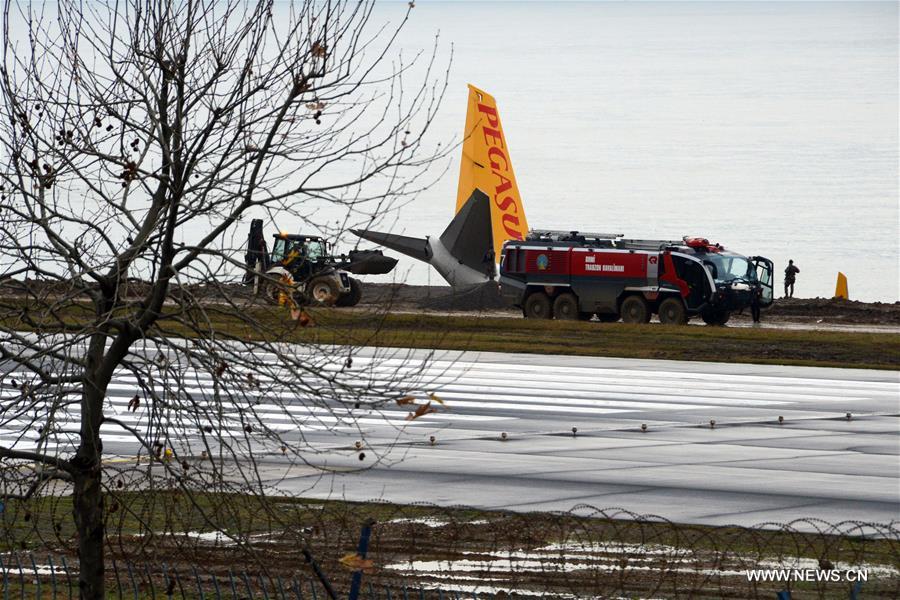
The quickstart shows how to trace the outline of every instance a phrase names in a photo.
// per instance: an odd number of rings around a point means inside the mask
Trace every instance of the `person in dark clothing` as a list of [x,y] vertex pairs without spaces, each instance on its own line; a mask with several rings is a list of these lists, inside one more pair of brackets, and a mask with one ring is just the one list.
[[750,306],[752,319],[753,323],[755,324],[760,322],[761,306],[761,299],[762,289],[758,288],[753,290],[751,298],[751,302]]
[[489,247],[483,256],[482,261],[484,271],[488,278],[493,281],[496,275],[495,254],[493,247]]
[[789,260],[789,263],[784,272],[785,274],[784,284],[785,292],[785,297],[793,297],[795,280],[796,280],[796,275],[801,271],[793,264],[793,260]]

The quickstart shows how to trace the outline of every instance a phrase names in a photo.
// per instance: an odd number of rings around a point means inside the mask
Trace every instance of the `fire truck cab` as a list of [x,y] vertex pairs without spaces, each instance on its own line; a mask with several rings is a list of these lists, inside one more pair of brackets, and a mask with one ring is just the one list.
[[500,287],[505,298],[522,309],[525,318],[589,319],[596,315],[599,320],[610,322],[621,319],[627,323],[647,323],[655,313],[663,324],[686,324],[691,317],[699,316],[708,324],[724,324],[733,312],[742,310],[757,301],[762,308],[773,302],[773,263],[765,257],[748,257],[732,252],[703,238],[686,237],[679,241],[625,239],[621,234],[611,234],[534,230],[523,240],[511,240],[504,243],[500,266]]

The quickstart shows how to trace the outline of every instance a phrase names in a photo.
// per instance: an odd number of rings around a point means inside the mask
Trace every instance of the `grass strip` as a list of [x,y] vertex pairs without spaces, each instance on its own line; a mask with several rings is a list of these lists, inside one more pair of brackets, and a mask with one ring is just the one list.
[[[900,364],[900,334],[786,329],[610,324],[591,322],[546,320],[425,313],[400,313],[324,308],[307,309],[313,323],[305,328],[291,320],[287,309],[254,304],[238,308],[223,304],[213,304],[189,311],[173,312],[158,322],[156,334],[192,337],[203,331],[215,331],[217,335],[242,339],[266,339],[283,342],[453,350],[483,352],[508,352],[609,357],[882,369],[895,370]],[[54,319],[64,319],[70,326],[89,323],[87,307],[74,304],[54,311]],[[17,318],[15,311],[4,310],[0,315],[0,325],[24,331],[33,328]],[[48,320],[48,330],[53,331],[56,325]]]
[[[840,332],[827,331],[647,325],[609,324],[590,322],[516,319],[512,318],[424,314],[386,314],[380,318],[332,309],[320,309],[310,311],[317,326],[293,330],[288,336],[291,341],[324,344],[353,344],[386,347],[430,348],[452,350],[508,352],[632,358],[882,369],[896,369],[900,363],[900,335],[884,333]],[[229,331],[234,324],[227,319],[215,322],[216,330]]]

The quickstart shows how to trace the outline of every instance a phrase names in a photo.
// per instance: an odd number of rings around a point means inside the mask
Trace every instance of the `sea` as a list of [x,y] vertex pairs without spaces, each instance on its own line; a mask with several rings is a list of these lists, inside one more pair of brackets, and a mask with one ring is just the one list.
[[[427,60],[436,49],[432,78],[447,85],[439,110],[427,134],[430,144],[458,144],[463,134],[468,82],[496,96],[530,227],[617,233],[636,238],[671,239],[699,235],[746,255],[771,257],[780,276],[790,258],[799,268],[795,295],[803,297],[832,297],[838,271],[847,275],[852,300],[895,302],[900,300],[898,149],[898,2],[664,2],[448,1],[417,0],[390,56],[395,66],[420,52]],[[455,151],[432,171],[436,181],[381,221],[396,233],[414,236],[439,235],[454,215],[459,153]],[[444,281],[429,267],[404,257],[393,274],[369,280],[439,285]],[[383,2],[376,7],[372,22],[396,23],[407,13],[408,2]],[[348,233],[338,248],[354,243]]]

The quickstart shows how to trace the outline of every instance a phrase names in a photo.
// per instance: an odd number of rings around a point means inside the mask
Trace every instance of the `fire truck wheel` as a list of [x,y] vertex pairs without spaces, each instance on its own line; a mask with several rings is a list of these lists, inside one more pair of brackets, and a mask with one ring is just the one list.
[[308,287],[310,297],[314,304],[329,306],[333,305],[339,296],[335,283],[330,278],[316,278],[311,281]]
[[724,326],[728,321],[731,313],[725,310],[718,311],[706,312],[701,313],[701,317],[707,325],[716,326]]
[[686,310],[683,301],[679,298],[671,297],[666,299],[660,304],[658,312],[660,323],[668,325],[682,325],[686,324],[688,320]]
[[578,301],[575,295],[571,293],[562,293],[555,298],[553,305],[553,314],[557,320],[576,320],[580,318],[578,307]]
[[524,314],[526,318],[548,319],[552,318],[552,309],[549,297],[544,292],[535,292],[528,296],[524,304]]
[[622,302],[621,309],[621,315],[623,322],[635,324],[640,323],[645,323],[649,322],[650,316],[650,311],[646,301],[643,296],[635,295],[630,295]]

